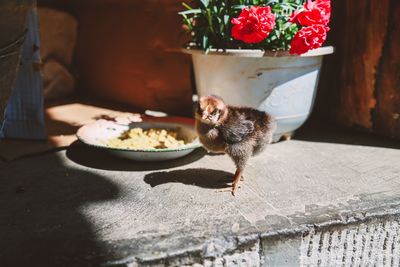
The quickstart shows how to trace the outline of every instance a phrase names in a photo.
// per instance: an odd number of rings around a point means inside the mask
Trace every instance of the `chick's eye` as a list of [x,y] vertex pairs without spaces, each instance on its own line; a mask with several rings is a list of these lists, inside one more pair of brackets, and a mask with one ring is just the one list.
[[220,112],[218,111],[220,110],[216,109],[212,111],[211,115],[215,116],[216,115]]

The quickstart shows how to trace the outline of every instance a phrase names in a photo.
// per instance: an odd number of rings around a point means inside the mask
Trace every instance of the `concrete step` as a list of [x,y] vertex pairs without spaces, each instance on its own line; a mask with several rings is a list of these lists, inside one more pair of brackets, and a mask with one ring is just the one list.
[[236,169],[229,158],[223,155],[209,155],[201,149],[180,160],[161,163],[138,163],[114,158],[106,153],[76,144],[66,150],[0,164],[0,256],[1,266],[175,266],[364,266],[368,265],[395,266],[399,264],[400,247],[399,222],[400,210],[400,144],[357,134],[311,130],[299,134],[295,140],[273,144],[261,155],[251,160],[245,172],[245,178],[235,198],[228,192],[216,192],[225,186]]

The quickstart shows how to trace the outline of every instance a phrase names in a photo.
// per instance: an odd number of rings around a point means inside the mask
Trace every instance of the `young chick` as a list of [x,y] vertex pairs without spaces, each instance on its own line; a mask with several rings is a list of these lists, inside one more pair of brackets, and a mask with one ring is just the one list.
[[275,122],[269,114],[252,108],[244,107],[237,107],[226,105],[220,97],[212,95],[200,97],[195,115],[196,123],[196,128],[200,141],[207,150],[217,153],[227,153],[232,159],[237,167],[234,177],[232,187],[232,193],[234,196],[244,169],[249,158],[259,153],[271,142],[273,132],[275,129]]

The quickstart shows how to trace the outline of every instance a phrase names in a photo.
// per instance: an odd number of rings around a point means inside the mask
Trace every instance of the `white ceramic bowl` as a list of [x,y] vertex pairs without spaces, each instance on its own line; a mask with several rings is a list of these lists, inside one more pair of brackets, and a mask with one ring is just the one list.
[[[180,122],[169,119],[163,121],[158,119],[158,121],[150,121],[136,122],[129,125],[122,125],[112,121],[100,120],[96,122],[82,126],[77,132],[77,136],[80,141],[87,145],[103,149],[116,156],[137,161],[162,161],[176,159],[187,155],[197,148],[201,146],[194,128],[192,124]],[[155,149],[132,149],[112,148],[105,145],[107,141],[112,138],[119,137],[124,132],[134,127],[139,127],[144,129],[153,128],[176,129],[187,143],[184,145],[177,148]]]

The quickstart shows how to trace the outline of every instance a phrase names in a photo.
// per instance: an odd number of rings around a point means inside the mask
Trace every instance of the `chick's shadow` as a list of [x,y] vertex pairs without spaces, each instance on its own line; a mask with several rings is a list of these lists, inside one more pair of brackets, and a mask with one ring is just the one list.
[[170,183],[180,183],[188,185],[193,185],[204,188],[217,189],[227,188],[233,180],[233,174],[229,172],[218,170],[209,169],[201,168],[192,168],[190,169],[169,171],[155,172],[145,175],[144,181],[152,187],[155,187],[159,185]]

